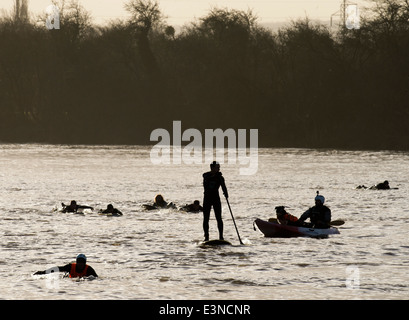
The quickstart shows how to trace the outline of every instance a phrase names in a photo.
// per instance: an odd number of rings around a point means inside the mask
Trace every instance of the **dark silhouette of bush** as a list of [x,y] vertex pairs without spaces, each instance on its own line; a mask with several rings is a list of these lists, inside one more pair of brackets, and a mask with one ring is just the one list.
[[259,129],[259,145],[275,147],[308,147],[364,149],[409,149],[409,58],[409,10],[406,1],[379,1],[357,30],[341,28],[336,32],[307,19],[295,21],[275,33],[261,26],[252,11],[212,8],[207,15],[183,27],[180,33],[167,24],[157,2],[149,0],[132,0],[126,4],[132,18],[128,21],[117,20],[103,27],[93,25],[90,13],[74,2],[66,4],[60,18],[60,29],[48,30],[43,23],[30,21],[26,8],[0,19],[0,142],[11,142],[150,144],[150,132],[156,128],[172,129],[172,120],[181,120],[183,128]]

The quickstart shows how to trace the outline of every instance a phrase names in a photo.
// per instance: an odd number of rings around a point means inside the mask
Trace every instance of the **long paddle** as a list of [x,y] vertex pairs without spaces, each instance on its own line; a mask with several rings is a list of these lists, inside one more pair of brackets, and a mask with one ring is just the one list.
[[340,226],[344,224],[346,222],[342,220],[333,220],[335,221],[331,221],[330,224],[332,226]]
[[243,243],[240,237],[235,221],[230,205],[227,197],[226,196],[227,205],[228,203],[229,210],[231,214],[232,219],[237,233],[240,243],[241,244],[243,245]]
[[[340,226],[344,224],[346,222],[342,220],[337,219],[339,220],[337,220],[331,221],[330,224],[332,226]],[[269,220],[267,221],[274,223],[279,223],[278,220],[279,219],[273,218],[269,218]]]

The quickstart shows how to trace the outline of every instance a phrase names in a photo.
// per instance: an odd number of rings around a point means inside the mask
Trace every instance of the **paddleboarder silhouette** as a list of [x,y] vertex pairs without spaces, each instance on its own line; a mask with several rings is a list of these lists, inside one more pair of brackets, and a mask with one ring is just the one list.
[[210,171],[203,174],[204,197],[203,204],[203,226],[205,241],[209,241],[209,225],[210,213],[212,206],[214,211],[217,222],[217,225],[219,233],[219,240],[224,240],[223,235],[223,229],[222,210],[220,198],[219,193],[219,188],[222,187],[223,194],[228,200],[228,194],[224,179],[220,170],[220,165],[217,161],[213,161],[210,165]]

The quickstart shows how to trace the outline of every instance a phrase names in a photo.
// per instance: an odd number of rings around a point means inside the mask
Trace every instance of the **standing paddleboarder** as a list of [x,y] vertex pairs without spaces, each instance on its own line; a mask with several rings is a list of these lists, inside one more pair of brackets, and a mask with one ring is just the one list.
[[220,171],[220,164],[214,160],[210,165],[211,171],[207,172],[203,174],[204,197],[203,204],[203,226],[205,241],[209,241],[209,222],[211,207],[213,206],[217,223],[219,234],[219,239],[223,241],[223,229],[222,210],[221,203],[219,195],[219,188],[221,185],[224,196],[228,199],[228,194],[224,179]]

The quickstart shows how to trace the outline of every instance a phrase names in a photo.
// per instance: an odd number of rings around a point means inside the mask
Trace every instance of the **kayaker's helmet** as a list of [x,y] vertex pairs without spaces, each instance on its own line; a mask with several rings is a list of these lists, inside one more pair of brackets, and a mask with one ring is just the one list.
[[83,261],[84,259],[84,263],[85,263],[87,259],[85,255],[83,254],[78,254],[76,258],[77,261],[82,259]]
[[322,205],[323,203],[324,205],[325,199],[325,197],[321,195],[318,194],[315,198],[315,201],[320,201]]

